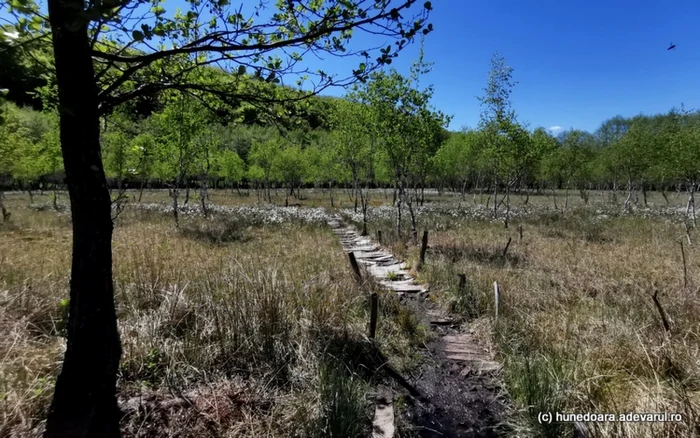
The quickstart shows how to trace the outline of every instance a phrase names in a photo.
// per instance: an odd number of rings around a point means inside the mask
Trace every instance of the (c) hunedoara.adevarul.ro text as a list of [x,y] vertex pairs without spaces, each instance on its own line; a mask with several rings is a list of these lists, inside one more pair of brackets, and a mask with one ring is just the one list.
[[626,413],[577,413],[545,412],[539,412],[537,421],[541,424],[581,422],[683,422],[682,414],[678,413],[634,413],[630,412]]

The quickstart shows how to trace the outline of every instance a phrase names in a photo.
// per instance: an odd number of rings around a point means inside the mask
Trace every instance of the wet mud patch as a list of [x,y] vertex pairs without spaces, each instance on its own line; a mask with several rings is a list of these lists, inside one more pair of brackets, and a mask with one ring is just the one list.
[[508,411],[507,400],[501,386],[500,365],[492,361],[487,353],[472,337],[471,333],[463,331],[455,324],[450,324],[449,317],[437,311],[427,302],[412,301],[406,303],[422,318],[422,322],[429,325],[433,334],[432,340],[426,344],[423,353],[425,358],[412,382],[422,397],[410,399],[402,414],[402,422],[411,425],[412,435],[419,437],[492,438],[507,436],[508,429],[503,421]]

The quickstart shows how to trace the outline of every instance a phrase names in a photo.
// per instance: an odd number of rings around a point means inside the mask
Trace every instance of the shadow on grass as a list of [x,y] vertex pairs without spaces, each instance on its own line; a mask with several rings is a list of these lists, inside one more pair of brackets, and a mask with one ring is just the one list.
[[590,212],[586,210],[573,210],[567,213],[555,212],[543,213],[527,221],[530,224],[536,226],[544,226],[540,231],[545,237],[561,239],[577,238],[590,243],[605,243],[614,241],[609,234],[604,221],[599,219]]
[[433,255],[442,256],[454,262],[466,260],[485,265],[497,267],[502,267],[507,265],[515,267],[520,265],[526,261],[526,257],[519,253],[509,249],[504,256],[504,247],[480,245],[476,246],[468,245],[435,245],[427,249],[428,255]]
[[245,233],[245,226],[237,222],[231,221],[207,221],[203,222],[199,221],[194,223],[184,223],[180,226],[179,230],[182,236],[190,239],[215,245],[223,245],[235,242],[244,242],[250,239]]

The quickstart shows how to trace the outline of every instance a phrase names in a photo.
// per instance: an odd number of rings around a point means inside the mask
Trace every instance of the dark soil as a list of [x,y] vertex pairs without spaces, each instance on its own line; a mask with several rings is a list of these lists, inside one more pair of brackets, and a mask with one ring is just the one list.
[[407,304],[423,319],[423,323],[431,326],[434,337],[423,352],[425,358],[418,372],[419,378],[410,381],[421,394],[423,400],[409,398],[408,408],[402,413],[404,422],[410,424],[415,432],[415,436],[421,437],[492,438],[506,436],[507,429],[502,423],[507,410],[506,399],[502,392],[497,372],[480,372],[464,362],[452,360],[446,357],[442,337],[459,333],[457,325],[431,324],[431,319],[428,315],[429,304],[415,300],[408,300]]

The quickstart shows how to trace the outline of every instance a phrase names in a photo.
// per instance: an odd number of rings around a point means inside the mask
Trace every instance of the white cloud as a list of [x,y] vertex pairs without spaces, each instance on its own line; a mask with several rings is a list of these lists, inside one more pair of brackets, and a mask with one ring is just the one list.
[[554,125],[556,126],[552,126],[546,129],[550,130],[549,131],[557,132],[562,130],[564,129],[560,126],[558,126]]
[[17,39],[19,37],[19,33],[17,32],[11,32],[5,31],[7,32],[3,32],[6,37],[11,40]]

